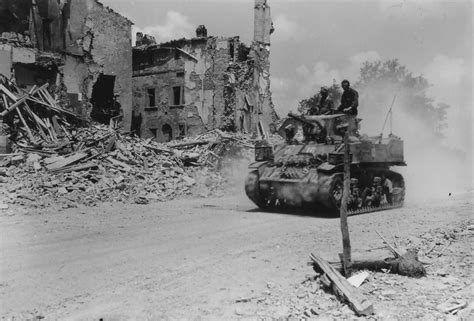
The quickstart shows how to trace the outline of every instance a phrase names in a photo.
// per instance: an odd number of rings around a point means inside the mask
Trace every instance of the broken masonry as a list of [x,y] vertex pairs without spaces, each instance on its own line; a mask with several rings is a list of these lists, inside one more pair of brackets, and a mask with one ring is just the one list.
[[63,109],[67,109],[79,115],[86,121],[93,120],[108,124],[112,117],[123,117],[124,128],[129,128],[131,123],[132,88],[132,78],[131,21],[95,0],[38,0],[34,1],[18,0],[6,0],[6,6],[0,7],[0,73],[27,92],[34,86],[41,86],[47,83],[47,90]]
[[243,44],[238,36],[230,37],[209,36],[205,25],[198,26],[195,38],[180,39],[158,44],[153,37],[139,32],[136,36],[136,45],[133,49],[133,113],[132,130],[144,138],[152,138],[162,142],[190,135],[195,135],[214,129],[253,134],[259,137],[268,137],[271,125],[278,119],[273,106],[270,89],[269,55],[270,51],[270,35],[273,31],[269,7],[266,0],[255,0],[254,39],[250,47]]

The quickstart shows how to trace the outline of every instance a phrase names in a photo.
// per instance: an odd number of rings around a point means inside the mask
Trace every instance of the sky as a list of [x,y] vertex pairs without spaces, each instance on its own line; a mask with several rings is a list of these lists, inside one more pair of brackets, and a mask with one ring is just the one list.
[[[450,105],[447,134],[449,140],[459,148],[468,146],[472,152],[472,101],[473,83],[472,46],[473,30],[472,21],[473,11],[472,2],[468,0],[385,0],[380,1],[370,0],[267,0],[270,6],[275,29],[271,41],[271,88],[276,109],[281,116],[296,108],[300,100],[311,96],[318,91],[321,85],[328,85],[348,78],[353,84],[357,79],[360,67],[364,61],[385,60],[396,58],[415,75],[423,75],[432,85],[428,93],[437,102],[444,102]],[[198,25],[205,24],[209,35],[222,36],[239,35],[242,41],[250,45],[253,35],[253,0],[102,0],[103,3],[132,20],[135,24],[133,32],[140,31],[154,35],[159,42],[184,37],[192,37]]]

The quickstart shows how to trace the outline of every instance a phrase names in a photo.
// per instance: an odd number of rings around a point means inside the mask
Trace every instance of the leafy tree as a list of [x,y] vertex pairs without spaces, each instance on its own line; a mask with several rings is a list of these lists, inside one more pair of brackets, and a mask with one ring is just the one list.
[[445,123],[448,105],[444,103],[435,104],[434,100],[426,95],[430,85],[427,79],[422,76],[414,76],[405,66],[401,65],[397,59],[393,59],[384,62],[380,61],[370,62],[365,62],[360,70],[360,78],[353,86],[359,91],[360,97],[360,105],[365,114],[385,114],[395,94],[396,95],[395,112],[404,112],[404,115],[408,115],[413,119],[420,120],[424,127],[430,129],[433,137],[439,138],[443,137],[443,130],[446,126]]

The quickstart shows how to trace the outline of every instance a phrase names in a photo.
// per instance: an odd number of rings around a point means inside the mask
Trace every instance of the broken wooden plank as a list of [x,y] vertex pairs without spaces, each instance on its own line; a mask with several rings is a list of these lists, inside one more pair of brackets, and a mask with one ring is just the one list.
[[54,129],[54,131],[58,137],[61,136],[61,129],[58,122],[58,117],[57,115],[53,115],[51,118],[51,122]]
[[213,141],[207,140],[199,140],[201,141],[186,142],[169,145],[169,147],[173,148],[190,147],[201,145],[210,144],[208,143],[213,143]]
[[133,168],[128,165],[115,159],[110,156],[109,156],[105,159],[114,165],[121,167],[122,167],[123,170],[128,171],[126,172],[133,170],[131,169]]
[[38,130],[38,134],[42,137],[43,140],[48,141],[50,140],[47,132],[47,128],[46,126],[39,116],[36,115],[31,109],[25,101],[25,109],[33,119],[35,122],[36,126]]
[[164,148],[152,146],[151,145],[143,144],[142,146],[148,149],[150,149],[154,151],[159,153],[163,152],[164,153],[174,154],[174,152],[172,150]]
[[8,101],[6,95],[2,93],[2,97],[5,109],[6,109],[9,104],[8,105]]
[[14,101],[17,101],[18,99],[18,97],[3,85],[1,83],[0,85],[0,90],[4,92],[8,97]]
[[36,140],[31,130],[27,124],[20,110],[21,109],[16,109],[17,114],[18,114],[21,121],[27,132],[30,139],[32,143],[36,143]]
[[48,170],[53,171],[73,164],[87,157],[88,155],[87,153],[79,152],[75,154],[73,154],[73,155],[48,165],[46,167]]
[[84,170],[98,167],[97,163],[89,162],[88,163],[75,165],[69,166],[64,167],[56,170],[54,170],[51,172],[58,173],[65,173],[75,171],[80,171]]
[[356,313],[358,315],[369,315],[373,314],[373,305],[358,289],[353,287],[340,273],[333,268],[330,264],[320,257],[313,254],[311,254],[311,258],[316,264],[327,276],[332,282],[338,291],[340,291],[344,299],[348,301],[351,307]]
[[14,101],[16,102],[12,104],[5,108],[5,110],[0,113],[0,117],[2,117],[4,116],[15,109],[23,103],[25,102],[28,97],[28,95],[26,95],[20,98],[21,99]]
[[47,165],[50,164],[54,163],[61,160],[63,160],[66,158],[63,156],[55,156],[53,157],[45,158],[43,159],[43,163]]

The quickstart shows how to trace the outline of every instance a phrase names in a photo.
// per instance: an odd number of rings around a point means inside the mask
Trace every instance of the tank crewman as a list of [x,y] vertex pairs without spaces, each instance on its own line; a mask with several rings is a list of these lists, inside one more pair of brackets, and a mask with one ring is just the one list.
[[348,208],[351,210],[355,210],[361,207],[362,207],[362,199],[360,196],[360,191],[358,185],[358,179],[354,178],[351,178],[350,183],[350,193],[348,201]]
[[392,181],[384,176],[382,176],[382,190],[388,204],[392,204],[393,185]]
[[373,184],[371,188],[366,188],[363,193],[362,197],[364,206],[373,206],[378,207],[380,204],[382,195],[382,191],[381,178],[379,177],[374,177],[373,180]]
[[310,108],[308,112],[308,115],[324,115],[329,114],[333,111],[334,105],[332,98],[329,95],[329,91],[327,87],[322,86],[319,93],[316,97],[316,101],[315,105]]
[[340,105],[337,109],[337,111],[342,113],[354,115],[357,115],[358,111],[357,109],[358,107],[358,96],[359,96],[357,91],[350,87],[350,84],[348,80],[344,80],[340,83],[343,89],[343,93],[341,97],[341,101]]
[[290,124],[284,128],[285,134],[285,140],[286,144],[290,145],[294,145],[298,144],[298,141],[294,138],[296,134],[296,129],[294,125]]

